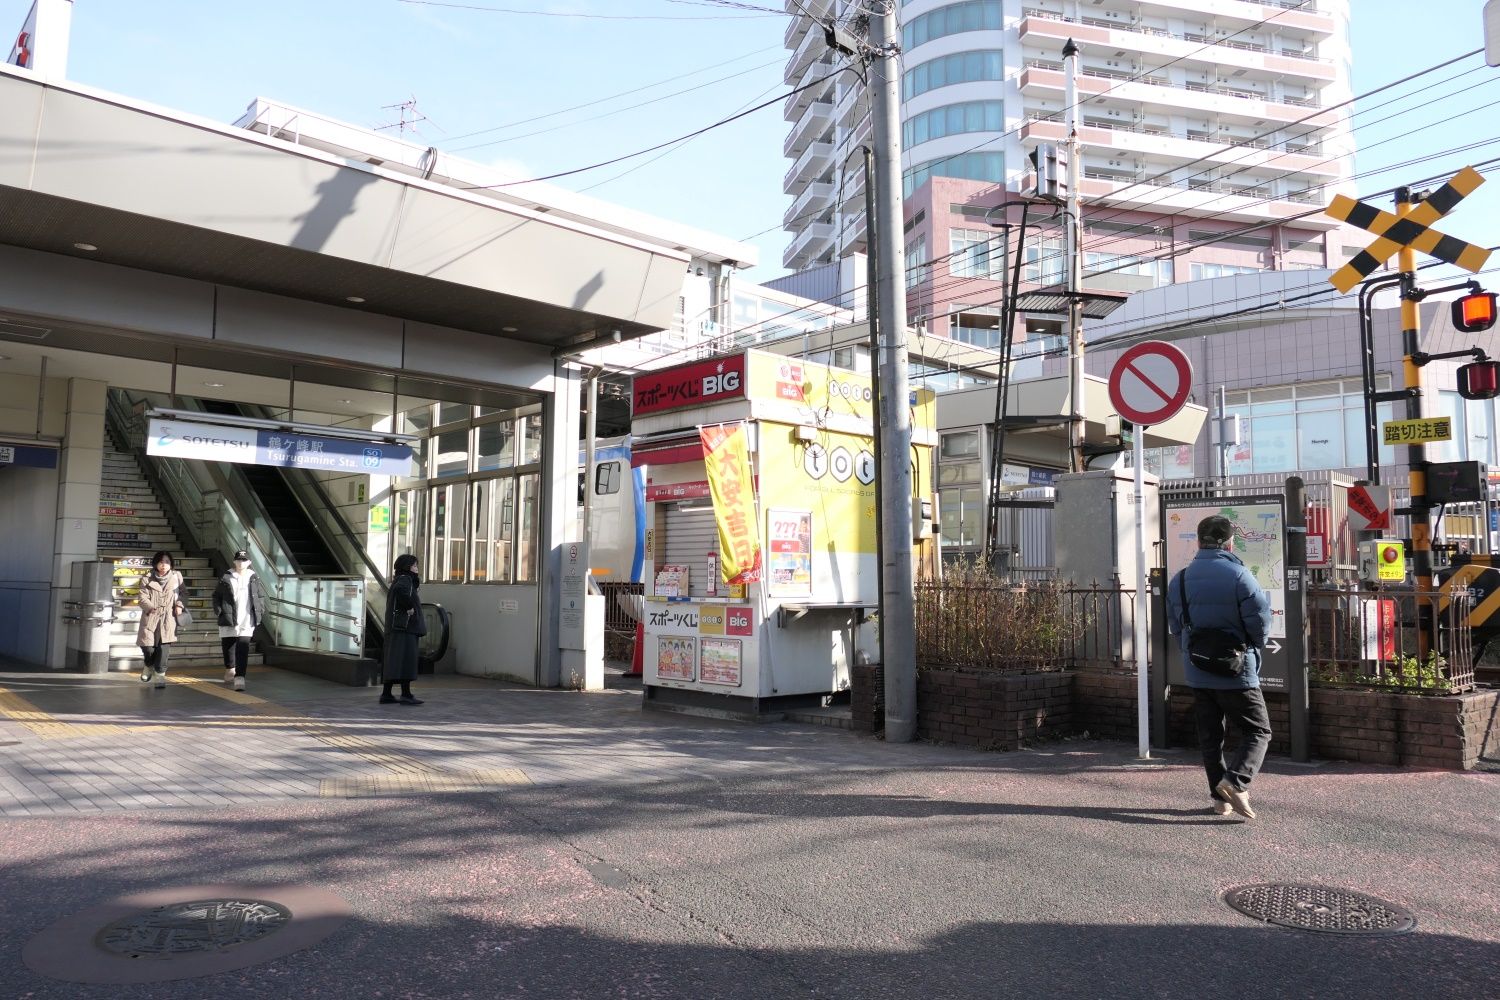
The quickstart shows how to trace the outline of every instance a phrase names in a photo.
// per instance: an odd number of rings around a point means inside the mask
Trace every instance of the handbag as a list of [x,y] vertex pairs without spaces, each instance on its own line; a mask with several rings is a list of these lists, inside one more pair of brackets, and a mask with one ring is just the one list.
[[183,630],[188,628],[194,623],[190,609],[185,605],[183,609],[175,618],[176,626],[178,630]]
[[1227,630],[1216,628],[1195,629],[1192,625],[1185,582],[1186,574],[1185,568],[1178,577],[1184,628],[1187,634],[1186,657],[1196,667],[1211,675],[1228,678],[1238,678],[1243,675],[1247,661],[1248,645],[1239,636]]

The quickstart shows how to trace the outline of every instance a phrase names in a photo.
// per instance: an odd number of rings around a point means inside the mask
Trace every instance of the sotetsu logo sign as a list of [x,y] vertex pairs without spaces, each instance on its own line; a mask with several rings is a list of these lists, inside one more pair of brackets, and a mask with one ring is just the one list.
[[634,416],[743,397],[745,388],[745,355],[741,355],[713,360],[642,375],[635,378],[632,390],[632,411]]

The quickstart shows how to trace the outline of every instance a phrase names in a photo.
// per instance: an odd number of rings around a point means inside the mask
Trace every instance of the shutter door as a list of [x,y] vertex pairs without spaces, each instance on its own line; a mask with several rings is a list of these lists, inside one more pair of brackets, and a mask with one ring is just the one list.
[[[673,504],[667,511],[665,529],[665,558],[658,560],[655,569],[659,572],[665,563],[689,566],[689,595],[696,598],[707,596],[707,585],[709,570],[709,553],[718,551],[718,538],[712,508],[685,508]],[[719,589],[722,597],[724,589],[721,585]]]

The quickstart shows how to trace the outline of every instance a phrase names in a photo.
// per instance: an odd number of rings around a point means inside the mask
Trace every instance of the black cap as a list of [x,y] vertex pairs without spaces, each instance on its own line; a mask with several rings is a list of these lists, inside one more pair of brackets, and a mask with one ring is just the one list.
[[250,562],[250,556],[246,550],[240,549],[233,554],[232,561],[241,561]]

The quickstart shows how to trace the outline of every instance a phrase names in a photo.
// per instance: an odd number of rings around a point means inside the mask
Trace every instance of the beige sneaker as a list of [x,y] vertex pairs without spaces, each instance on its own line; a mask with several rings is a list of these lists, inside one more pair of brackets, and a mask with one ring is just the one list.
[[234,685],[236,678],[236,674],[234,668],[226,668],[224,678],[225,685]]
[[1248,792],[1238,790],[1225,779],[1220,781],[1215,790],[1225,799],[1234,811],[1247,819],[1256,819],[1256,814],[1250,805],[1250,800]]
[[244,678],[236,676],[233,680],[233,690],[242,692],[246,690],[246,683]]
[[167,681],[165,671],[156,671],[154,674],[154,687],[158,689],[163,689],[167,687]]
[[1232,813],[1233,808],[1229,802],[1217,799],[1213,799],[1211,805],[1211,811],[1214,815],[1225,816]]

